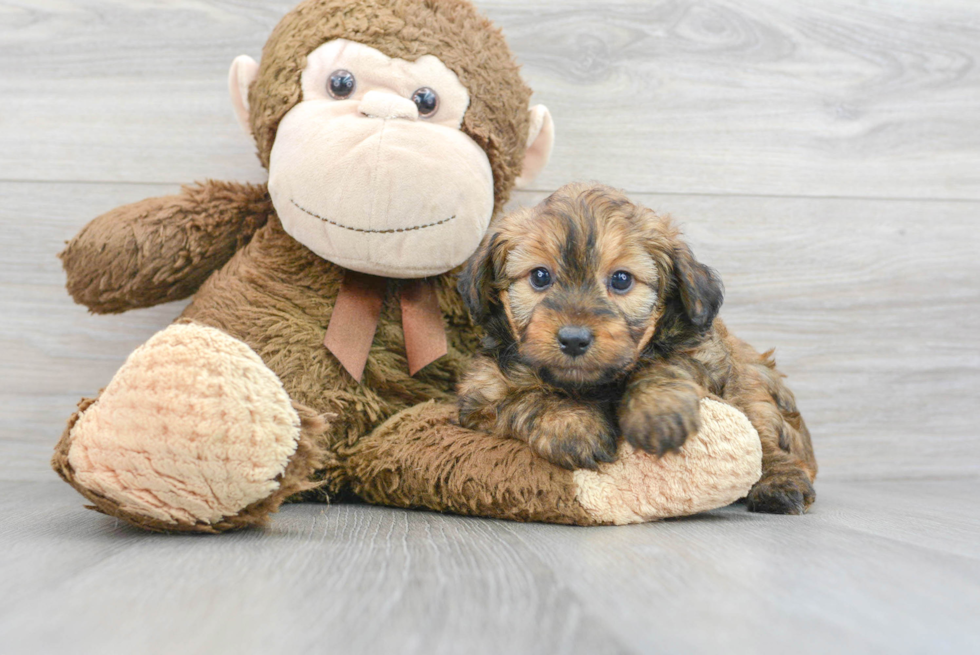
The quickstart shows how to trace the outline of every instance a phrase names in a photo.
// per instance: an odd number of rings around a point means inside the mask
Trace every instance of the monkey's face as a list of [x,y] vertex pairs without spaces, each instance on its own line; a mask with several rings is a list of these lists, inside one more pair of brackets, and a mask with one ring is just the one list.
[[530,183],[548,162],[554,137],[553,123],[545,106],[528,107],[531,94],[500,32],[467,1],[437,2],[430,0],[305,0],[281,19],[264,47],[262,65],[244,54],[235,59],[228,77],[232,100],[240,124],[254,137],[260,161],[269,169],[269,192],[285,230],[317,254],[349,269],[391,277],[414,278],[445,273],[462,263],[477,247],[492,215],[504,206],[513,187]]
[[483,149],[459,129],[471,98],[455,74],[431,54],[412,62],[391,58],[366,45],[339,39],[324,44],[309,55],[302,76],[302,100],[281,120],[270,157],[268,189],[285,231],[319,255],[346,268],[377,275],[412,278],[443,273],[462,263],[477,247],[494,211],[494,186],[490,163]]

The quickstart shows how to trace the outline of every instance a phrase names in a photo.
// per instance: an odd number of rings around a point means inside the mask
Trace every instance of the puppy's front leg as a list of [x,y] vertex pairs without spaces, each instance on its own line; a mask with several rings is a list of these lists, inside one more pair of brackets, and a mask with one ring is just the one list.
[[532,391],[523,393],[504,402],[498,413],[497,429],[504,434],[527,441],[533,451],[557,465],[567,469],[585,468],[596,469],[600,463],[614,461],[616,453],[616,434],[611,422],[599,406],[575,401],[549,393]]
[[540,381],[530,371],[516,371],[508,378],[491,359],[482,357],[475,360],[470,371],[459,385],[460,424],[465,427],[526,441],[535,453],[557,465],[569,469],[583,468],[596,469],[599,463],[614,461],[617,449],[617,434],[611,419],[600,404],[573,400],[541,386]]
[[627,441],[635,447],[660,456],[672,450],[678,450],[690,435],[696,433],[700,427],[699,403],[706,391],[694,381],[690,373],[680,366],[664,364],[655,364],[638,369],[630,378],[617,412],[620,430]]

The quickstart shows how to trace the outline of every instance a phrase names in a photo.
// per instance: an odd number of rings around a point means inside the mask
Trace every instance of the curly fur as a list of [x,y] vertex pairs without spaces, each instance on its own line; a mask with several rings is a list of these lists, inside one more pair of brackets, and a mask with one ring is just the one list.
[[[678,449],[701,428],[700,403],[705,398],[720,398],[744,412],[762,438],[763,476],[748,495],[750,510],[800,514],[815,498],[811,484],[818,470],[807,429],[769,352],[763,356],[731,334],[717,317],[724,291],[716,273],[696,260],[669,219],[630,202],[623,194],[608,187],[576,184],[562,188],[535,208],[518,211],[497,221],[461,277],[461,292],[487,333],[479,357],[459,386],[460,424],[526,440],[537,453],[562,467],[594,469],[615,458],[620,436],[634,447],[660,456]],[[570,356],[559,342],[561,329],[585,330],[592,340],[586,351]],[[630,272],[634,286],[619,293],[610,285],[614,272]],[[530,274],[544,268],[553,281],[547,288],[534,287]]]

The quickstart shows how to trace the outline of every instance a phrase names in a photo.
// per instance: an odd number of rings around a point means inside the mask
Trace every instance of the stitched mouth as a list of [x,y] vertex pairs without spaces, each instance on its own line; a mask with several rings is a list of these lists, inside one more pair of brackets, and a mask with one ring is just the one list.
[[311,216],[329,224],[343,229],[359,233],[376,234],[390,234],[416,231],[441,225],[448,223],[455,219],[455,215],[449,217],[443,220],[421,225],[401,228],[377,230],[361,228],[346,225],[322,216],[303,207],[297,203],[294,199],[290,199],[291,203],[298,209]]

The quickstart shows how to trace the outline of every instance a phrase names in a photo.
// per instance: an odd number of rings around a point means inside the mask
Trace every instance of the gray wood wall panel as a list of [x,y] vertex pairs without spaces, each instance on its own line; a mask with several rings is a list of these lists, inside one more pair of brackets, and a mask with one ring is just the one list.
[[[874,2],[777,0],[684,0],[544,1],[487,0],[478,4],[504,28],[540,101],[553,108],[560,135],[554,163],[537,188],[550,189],[574,178],[595,178],[637,192],[660,192],[980,199],[980,27],[975,4],[967,0],[896,0]],[[232,57],[243,52],[258,57],[266,35],[293,0],[143,2],[135,0],[1,0],[0,5],[0,96],[5,100],[0,145],[0,179],[183,182],[200,178],[259,179],[262,175],[247,143],[230,117],[224,79]]]
[[[975,334],[980,314],[980,238],[976,230],[980,201],[980,8],[970,0],[862,2],[623,0],[603,2],[489,0],[478,4],[503,27],[539,100],[551,106],[560,134],[551,166],[532,191],[518,194],[515,202],[532,203],[572,179],[594,179],[627,188],[636,199],[680,218],[700,258],[719,269],[729,290],[723,315],[735,331],[761,348],[774,347],[812,427],[825,479],[976,476],[980,471],[980,346]],[[0,0],[0,346],[0,480],[45,478],[48,453],[76,399],[103,386],[128,353],[180,311],[175,305],[110,317],[91,317],[67,298],[55,253],[90,217],[124,203],[177,190],[179,184],[206,177],[258,181],[264,179],[251,145],[232,119],[224,85],[228,63],[242,51],[258,57],[267,33],[293,1]]]

